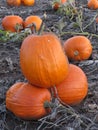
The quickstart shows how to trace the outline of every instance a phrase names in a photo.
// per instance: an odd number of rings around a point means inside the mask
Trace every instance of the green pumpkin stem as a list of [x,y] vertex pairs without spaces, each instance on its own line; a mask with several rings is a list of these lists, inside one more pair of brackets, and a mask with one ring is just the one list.
[[45,101],[44,104],[44,108],[51,108],[55,107],[55,104],[51,102],[47,101]]
[[38,35],[41,35],[43,33],[45,26],[45,25],[43,21],[38,32]]

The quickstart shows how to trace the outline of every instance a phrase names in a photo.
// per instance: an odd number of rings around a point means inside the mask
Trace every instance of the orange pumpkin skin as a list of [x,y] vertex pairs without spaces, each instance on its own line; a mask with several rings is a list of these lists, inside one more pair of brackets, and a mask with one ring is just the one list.
[[42,88],[38,88],[34,86],[33,86],[28,83],[18,82],[20,83],[16,83],[10,87],[6,94],[6,108],[12,112],[18,117],[20,117],[20,118],[29,120],[31,119],[35,119],[35,120],[40,118],[48,114],[49,114],[50,110],[50,107],[49,109],[45,109],[44,104],[46,101],[50,102],[51,100],[51,95],[49,91],[47,90],[49,89]]
[[55,10],[58,10],[60,6],[60,4],[64,4],[67,0],[60,0],[60,2],[55,2],[53,6],[54,11]]
[[[42,19],[38,16],[31,16],[33,15],[29,16],[25,19],[24,24],[24,28],[25,28],[31,24],[33,24],[34,23],[36,27],[37,32],[40,28],[42,23]],[[31,29],[33,30],[34,28],[32,25]]]
[[64,42],[64,47],[66,54],[67,55],[69,59],[76,60],[77,61],[78,60],[79,61],[88,59],[91,55],[92,53],[92,46],[90,40],[84,36],[75,36],[71,38],[70,38]]
[[22,4],[27,5],[25,6],[30,6],[34,5],[35,1],[36,0],[21,0]]
[[68,69],[69,63],[68,65],[68,60],[62,48],[60,41],[56,35],[51,33],[45,33],[47,34],[37,35],[30,35],[24,40],[20,49],[20,66],[22,71],[24,75],[29,81],[30,83],[35,85],[41,87],[49,88],[55,85],[56,85],[64,80],[68,73]]
[[69,73],[67,77],[63,82],[56,86],[57,90],[58,97],[60,98],[62,104],[63,103],[70,105],[75,105],[79,103],[84,99],[87,94],[88,90],[88,85],[87,78],[85,74],[78,66],[71,64],[69,66]]
[[90,9],[98,9],[98,0],[89,0],[87,4]]
[[21,0],[6,0],[7,4],[11,6],[20,6],[21,4]]
[[15,28],[18,23],[20,26],[23,26],[23,20],[20,16],[16,15],[7,15],[9,16],[5,16],[2,20],[2,26],[4,29],[5,30],[13,32],[16,32],[17,30]]

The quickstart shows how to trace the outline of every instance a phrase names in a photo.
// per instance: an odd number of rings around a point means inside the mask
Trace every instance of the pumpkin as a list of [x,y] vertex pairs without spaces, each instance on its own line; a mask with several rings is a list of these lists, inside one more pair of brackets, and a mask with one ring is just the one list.
[[20,6],[21,4],[21,0],[6,0],[7,4],[11,6]]
[[21,0],[22,4],[27,6],[31,6],[34,5],[35,1],[36,0]]
[[72,37],[68,39],[64,42],[64,49],[66,53],[66,55],[67,55],[69,59],[79,61],[88,59],[91,55],[92,53],[92,46],[90,41],[87,37],[83,36],[75,36],[73,37]]
[[27,6],[31,6],[34,5],[35,1],[36,0],[21,0],[22,4]]
[[63,4],[68,0],[57,0],[53,2],[53,8],[54,10],[58,10],[61,4]]
[[93,9],[98,9],[98,0],[89,0],[87,4],[88,8]]
[[62,104],[75,105],[79,103],[84,99],[87,94],[88,90],[88,85],[87,78],[85,74],[81,68],[75,65],[71,64],[69,66],[69,73],[66,79],[61,82],[63,83],[60,83],[60,84],[56,86],[57,91],[57,95]]
[[30,85],[32,84],[22,82],[18,82],[18,83],[13,84],[8,90],[6,94],[6,108],[16,115],[16,116],[21,118],[24,119],[28,120],[32,119],[36,120],[39,119],[44,116],[50,113],[50,109],[49,106],[46,105],[50,102],[51,102],[51,95],[49,91],[47,90],[49,89],[43,88],[38,88],[34,86]]
[[[38,31],[40,28],[42,23],[42,19],[39,16],[33,16],[32,15],[27,17],[27,18],[24,20],[24,28],[25,28],[31,25],[31,30],[33,30],[34,29],[33,23],[35,25],[36,28],[35,29]],[[31,24],[32,24],[32,25]]]
[[[9,15],[5,16],[2,20],[2,26],[4,29],[5,30],[13,32],[19,31],[20,29],[22,29],[23,24],[23,20],[20,16],[16,15]],[[18,28],[19,26],[19,30],[16,29],[17,28]]]
[[42,87],[49,88],[55,85],[56,85],[61,82],[65,79],[68,73],[68,65],[69,65],[67,57],[64,53],[63,49],[62,48],[61,43],[59,39],[55,34],[49,33],[43,33],[45,34],[37,35],[30,35],[24,39],[24,40],[21,46],[20,51],[20,66],[22,71],[24,75],[30,83],[39,87]]

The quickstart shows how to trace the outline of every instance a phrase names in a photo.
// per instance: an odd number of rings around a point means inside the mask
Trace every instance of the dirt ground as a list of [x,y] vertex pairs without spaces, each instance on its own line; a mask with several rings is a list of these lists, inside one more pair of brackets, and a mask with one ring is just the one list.
[[[83,13],[82,26],[86,27],[83,31],[82,33],[88,32],[90,35],[88,36],[91,41],[93,48],[93,52],[91,56],[88,60],[79,62],[70,61],[70,63],[76,64],[77,65],[83,69],[83,70],[86,74],[88,79],[89,87],[88,95],[87,96],[82,103],[76,106],[72,107],[67,106],[63,108],[60,109],[63,110],[59,113],[60,108],[56,109],[55,116],[53,117],[54,112],[53,114],[52,112],[48,117],[40,119],[41,120],[35,121],[25,121],[18,118],[6,109],[5,104],[5,96],[6,92],[10,86],[16,82],[21,81],[25,81],[25,79],[21,72],[21,70],[19,64],[19,52],[21,44],[21,42],[1,42],[0,40],[0,130],[98,130],[98,42],[98,26],[95,21],[94,18],[97,14],[97,10],[91,10],[87,8],[87,0],[76,0],[76,5],[77,7],[82,9]],[[31,7],[24,6],[16,7],[11,7],[7,5],[5,0],[0,0],[0,27],[2,30],[1,22],[3,17],[7,15],[13,14],[20,15],[24,20],[27,16],[32,15],[39,15],[42,19],[44,14],[48,15],[47,16],[45,22],[47,28],[58,35],[61,39],[62,41],[67,39],[72,36],[76,34],[71,32],[81,33],[81,30],[79,26],[72,26],[74,25],[72,24],[76,22],[75,15],[73,19],[69,19],[69,17],[62,13],[58,13],[52,9],[51,4],[52,0],[36,0],[35,6]],[[63,26],[63,30],[60,30],[62,27]],[[65,32],[69,32],[70,33],[65,33]]]

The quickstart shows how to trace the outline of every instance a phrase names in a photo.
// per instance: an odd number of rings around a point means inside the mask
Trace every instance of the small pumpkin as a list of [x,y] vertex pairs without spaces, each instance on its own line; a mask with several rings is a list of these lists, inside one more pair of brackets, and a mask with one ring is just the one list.
[[21,0],[6,0],[7,4],[11,6],[20,6],[21,4]]
[[84,99],[87,94],[88,90],[88,83],[87,78],[85,74],[82,69],[75,65],[71,64],[69,66],[69,73],[67,77],[63,82],[56,86],[57,92],[57,94],[61,102],[61,103],[71,105],[75,105],[79,103]]
[[32,24],[31,28],[33,31],[34,28],[33,23],[35,25],[35,29],[38,31],[40,28],[42,23],[42,19],[38,16],[31,16],[33,15],[29,16],[24,20],[24,28],[25,28],[31,25]]
[[32,84],[22,82],[18,82],[18,83],[13,84],[8,90],[6,94],[6,108],[16,115],[16,116],[26,120],[35,119],[33,120],[39,119],[44,116],[50,113],[50,109],[49,106],[46,106],[47,103],[51,102],[51,95],[49,91],[47,90],[49,89],[42,88],[38,88],[34,86],[30,85]]
[[87,4],[88,8],[93,9],[98,9],[98,0],[89,0]]
[[88,59],[91,55],[92,53],[92,46],[90,41],[87,37],[83,36],[75,36],[70,38],[64,42],[64,49],[66,53],[66,55],[67,55],[69,59],[76,60],[76,61],[79,60],[79,61]]
[[[16,15],[9,15],[5,16],[2,20],[2,26],[4,29],[5,30],[9,31],[14,32],[21,30],[23,27],[23,20],[20,16]],[[18,29],[19,26],[19,30]]]
[[54,10],[58,10],[61,4],[63,4],[68,0],[55,0],[53,3],[53,8]]
[[49,33],[43,33],[45,34],[37,35],[30,35],[24,39],[24,40],[21,46],[20,51],[20,66],[22,71],[24,75],[28,80],[31,84],[41,87],[49,88],[55,85],[56,85],[61,82],[65,79],[68,73],[68,65],[69,65],[67,57],[64,53],[63,49],[62,48],[61,43],[59,39],[55,34]]
[[26,6],[33,6],[35,2],[35,0],[21,0],[22,4]]

